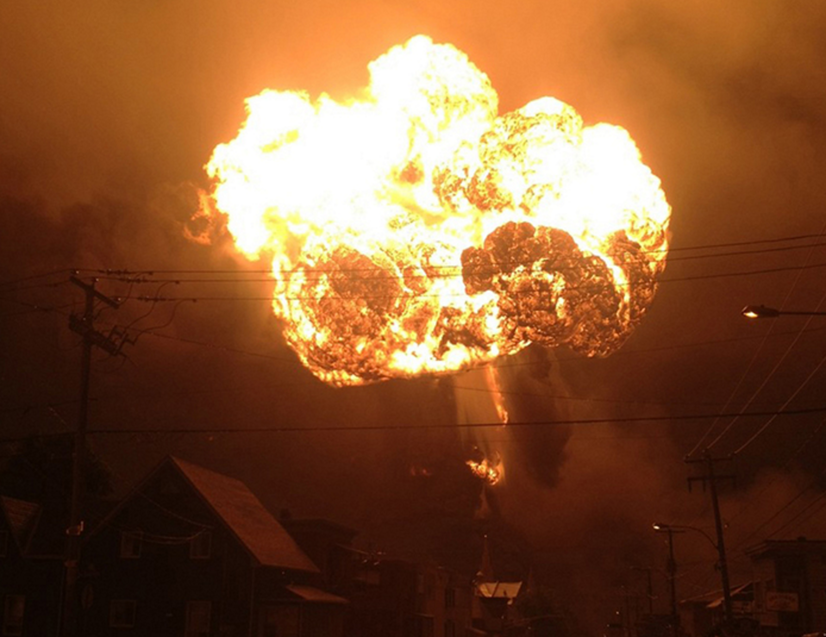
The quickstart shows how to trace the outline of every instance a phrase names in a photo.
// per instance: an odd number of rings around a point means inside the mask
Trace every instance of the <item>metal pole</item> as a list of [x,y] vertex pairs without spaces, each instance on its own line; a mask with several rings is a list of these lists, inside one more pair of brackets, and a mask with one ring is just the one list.
[[673,530],[670,526],[667,530],[669,549],[668,572],[669,576],[670,592],[671,610],[673,625],[676,632],[676,626],[678,622],[678,614],[676,588],[676,578],[677,566],[674,555],[673,534]]
[[653,616],[654,612],[653,603],[654,598],[653,593],[653,588],[651,567],[646,569],[647,577],[647,591],[648,601],[649,615]]

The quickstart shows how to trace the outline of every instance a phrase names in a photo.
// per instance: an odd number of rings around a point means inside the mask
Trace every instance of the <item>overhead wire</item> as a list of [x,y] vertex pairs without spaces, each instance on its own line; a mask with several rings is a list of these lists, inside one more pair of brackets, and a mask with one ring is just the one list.
[[[731,403],[748,375],[756,363],[759,354],[762,350],[770,333],[775,328],[772,322],[765,337],[753,354],[748,364],[741,374],[729,397],[726,407]],[[745,411],[752,403],[773,376],[786,357],[792,350],[803,333],[802,329],[797,334],[793,342],[789,345],[781,358],[759,387],[744,404],[741,411]],[[791,286],[788,290],[781,304],[781,309],[785,306],[800,282],[803,270],[799,270]],[[714,447],[738,420],[736,416],[706,447],[706,452]],[[699,448],[719,421],[714,421],[700,440],[689,453],[690,458]],[[810,249],[806,257],[806,266],[812,258],[814,251]],[[825,222],[817,236],[822,238],[826,230],[826,224]],[[804,326],[804,330],[811,321],[811,316]]]
[[[812,379],[821,368],[826,361],[826,355],[820,361],[804,380],[782,405],[780,409],[781,411],[792,402],[792,401]],[[734,455],[739,455],[773,423],[777,415],[773,415],[742,444],[734,451]]]
[[[607,424],[646,424],[668,422],[681,422],[714,418],[720,415],[714,412],[679,415],[590,418],[580,419],[565,419],[497,422],[458,423],[454,422],[434,423],[374,424],[339,425],[273,425],[265,427],[243,427],[139,428],[87,429],[87,435],[182,434],[191,434],[195,435],[212,434],[289,433],[335,432],[406,431],[422,430],[510,428],[522,428],[570,426],[585,426]],[[820,405],[815,407],[791,410],[782,413],[783,416],[802,416],[826,413],[826,405]],[[743,415],[750,417],[763,417],[776,414],[776,411],[756,411]],[[9,443],[23,440],[26,436],[15,436],[0,439],[0,443]]]
[[[759,394],[775,374],[802,336],[804,331],[801,330],[794,339],[758,388],[751,396],[742,409],[746,409]],[[799,385],[791,395],[784,403],[784,407],[789,404],[812,379],[826,361],[826,357],[823,357],[815,367]],[[737,455],[741,453],[758,437],[766,430],[773,420],[770,419],[742,444],[734,450],[734,454]],[[807,327],[815,317],[809,315],[803,327]],[[823,295],[816,307],[819,308],[826,299],[826,294]],[[719,440],[725,432],[716,438]]]
[[[667,277],[655,279],[632,279],[627,282],[618,282],[615,287],[626,287],[648,282],[669,283],[699,281],[723,278],[753,276],[791,271],[801,271],[826,267],[826,262],[812,264],[720,272],[698,275]],[[183,300],[190,301],[267,301],[272,300],[271,296],[202,296],[168,297],[141,296],[137,299],[146,302]],[[196,279],[189,280],[175,279],[168,282],[181,283],[212,283],[231,282],[236,283],[273,282],[273,279],[247,280],[243,279],[224,281]],[[419,293],[394,295],[400,298],[417,298],[442,297],[447,294],[432,294]],[[339,295],[326,298],[382,298],[387,295],[362,294],[350,296]],[[458,277],[462,275],[456,274],[435,276],[413,275],[407,279]],[[313,296],[299,296],[293,295],[284,297],[290,300],[318,300]],[[393,279],[393,277],[388,273],[373,277],[382,281]],[[571,290],[586,289],[576,285],[565,288]],[[447,295],[463,296],[464,293],[448,293]],[[361,276],[358,281],[369,280],[370,277]],[[153,280],[146,283],[158,283],[162,280]],[[332,272],[333,270],[326,271],[318,270],[324,273]],[[346,272],[346,270],[336,270],[336,272]],[[498,271],[490,270],[495,275]],[[614,285],[599,283],[597,285]],[[377,268],[370,271],[375,272]]]
[[[170,274],[237,274],[246,272],[256,274],[271,274],[273,269],[260,269],[241,271],[237,269],[153,269],[137,270],[113,268],[80,268],[73,271],[102,275],[147,275]],[[761,239],[690,246],[670,246],[666,249],[641,251],[642,254],[672,254],[676,252],[759,245],[766,243],[777,243],[810,239],[823,239],[823,234],[806,234],[783,237],[777,237]],[[768,248],[758,251],[748,252],[748,254],[757,253],[779,251],[825,245],[826,243],[800,245],[780,248]],[[440,266],[461,269],[461,264],[449,266]],[[345,271],[358,271],[364,269],[356,268],[349,268]],[[288,273],[292,270],[278,270],[282,273]],[[725,256],[737,255],[741,253],[732,253]],[[717,255],[698,255],[712,257]]]
[[823,469],[814,480],[810,481],[804,488],[800,490],[789,500],[768,518],[758,525],[751,528],[749,533],[732,549],[737,550],[746,544],[749,539],[757,535],[763,529],[776,519],[785,511],[801,498],[811,489],[817,485],[820,477],[826,474],[826,469]]
[[[790,469],[792,461],[805,449],[806,449],[817,436],[826,426],[826,418],[820,422],[820,423],[786,460],[780,469],[781,472],[785,472]],[[744,512],[748,506],[759,500],[765,495],[769,488],[778,482],[780,478],[780,473],[770,480],[757,492],[741,505],[739,509],[728,518],[730,522],[740,517]]]
[[[274,425],[266,427],[204,427],[163,429],[151,428],[89,429],[88,434],[178,433],[194,434],[215,433],[261,433],[318,432],[343,431],[347,432],[370,431],[388,431],[444,429],[473,429],[506,427],[511,428],[536,427],[552,427],[566,425],[622,424],[672,422],[707,419],[717,417],[719,413],[698,413],[694,414],[650,416],[539,420],[524,421],[467,423],[427,423],[385,424],[327,425]],[[826,413],[826,404],[814,407],[789,410],[781,413],[773,410],[749,412],[743,415],[749,417],[764,417],[770,415],[799,416]]]
[[13,279],[8,279],[0,282],[0,288],[41,278],[44,278],[59,275],[57,274],[63,275],[76,271],[71,268],[61,268],[63,269],[52,270],[52,271],[24,276]]
[[813,500],[809,503],[799,512],[792,518],[779,528],[769,534],[768,538],[776,537],[791,527],[795,523],[802,523],[807,521],[813,516],[822,510],[826,504],[826,492],[822,492]]

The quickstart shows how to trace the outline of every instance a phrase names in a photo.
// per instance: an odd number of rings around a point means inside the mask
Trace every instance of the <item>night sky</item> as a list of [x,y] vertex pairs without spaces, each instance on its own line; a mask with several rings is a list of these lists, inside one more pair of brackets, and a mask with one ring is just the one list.
[[[739,478],[722,500],[734,584],[748,574],[742,549],[767,538],[826,538],[826,517],[817,511],[826,441],[824,401],[826,318],[791,316],[748,322],[739,311],[752,302],[793,310],[826,310],[826,5],[815,1],[559,2],[483,3],[378,0],[298,3],[171,0],[131,3],[97,0],[6,3],[0,27],[0,435],[7,438],[72,430],[78,415],[81,339],[68,329],[68,315],[82,311],[83,294],[68,278],[73,268],[107,295],[126,299],[118,310],[102,310],[96,320],[100,331],[128,327],[133,340],[117,359],[95,352],[90,419],[92,449],[111,469],[119,493],[170,453],[240,478],[274,511],[287,507],[294,517],[327,517],[362,531],[359,541],[399,554],[430,555],[458,567],[475,568],[482,530],[490,531],[503,579],[529,565],[593,629],[622,602],[622,588],[640,594],[644,577],[632,567],[665,568],[666,547],[650,526],[655,520],[714,530],[708,494],[685,486],[694,469],[682,460],[708,446],[715,457],[738,453],[722,470]],[[623,348],[604,360],[533,347],[497,364],[513,428],[498,431],[508,479],[481,498],[482,485],[465,467],[474,435],[456,424],[491,421],[489,399],[475,372],[338,389],[325,385],[304,369],[284,342],[267,300],[272,289],[261,264],[239,257],[226,234],[207,246],[186,238],[200,191],[211,187],[204,168],[216,144],[233,139],[245,116],[244,99],[266,89],[298,89],[346,100],[367,83],[367,63],[418,33],[457,46],[491,79],[504,113],[548,94],[575,106],[587,124],[606,121],[628,129],[673,206],[669,263],[650,311]],[[697,533],[678,537],[681,598],[719,587],[711,546]],[[667,612],[665,574],[654,571],[658,611]],[[784,416],[687,418],[692,415],[809,411]],[[119,271],[152,272],[127,283]],[[188,300],[149,302],[141,296]]]

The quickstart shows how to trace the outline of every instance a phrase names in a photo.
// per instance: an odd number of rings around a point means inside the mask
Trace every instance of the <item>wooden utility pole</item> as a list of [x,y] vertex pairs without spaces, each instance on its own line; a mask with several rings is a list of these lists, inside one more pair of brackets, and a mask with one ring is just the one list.
[[65,580],[63,604],[62,633],[65,637],[72,637],[76,634],[77,626],[78,582],[81,542],[81,538],[84,528],[83,510],[85,457],[91,366],[91,356],[93,347],[98,347],[112,355],[119,354],[125,338],[116,343],[114,330],[108,337],[94,329],[94,318],[95,302],[99,301],[115,309],[119,307],[119,302],[102,294],[95,289],[95,282],[88,284],[74,276],[69,279],[85,292],[85,312],[80,316],[73,314],[69,316],[69,328],[82,336],[82,345],[80,401],[77,425],[74,438],[72,465],[72,483],[65,561]]
[[684,460],[688,463],[701,463],[705,465],[706,472],[704,475],[688,478],[689,490],[693,482],[702,482],[704,489],[707,483],[710,489],[715,520],[717,543],[716,541],[723,593],[725,621],[730,625],[733,619],[733,611],[729,578],[724,540],[723,524],[720,512],[717,487],[718,481],[735,481],[734,474],[720,475],[715,473],[715,463],[732,460],[730,457],[713,459],[707,449],[702,458]]

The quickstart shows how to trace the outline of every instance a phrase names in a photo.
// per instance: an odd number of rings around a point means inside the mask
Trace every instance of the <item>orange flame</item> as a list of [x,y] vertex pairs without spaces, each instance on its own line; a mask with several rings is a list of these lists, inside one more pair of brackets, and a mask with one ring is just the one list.
[[458,50],[419,35],[369,64],[371,82],[361,99],[339,103],[324,94],[314,101],[303,92],[266,91],[247,100],[248,117],[235,139],[216,148],[206,170],[216,181],[212,196],[239,250],[251,258],[270,259],[275,283],[273,309],[284,322],[285,338],[306,366],[319,378],[334,385],[349,385],[426,373],[442,374],[485,364],[502,355],[513,354],[533,341],[550,347],[565,344],[589,356],[606,355],[621,345],[648,308],[665,263],[670,208],[660,187],[625,129],[605,124],[587,127],[573,108],[553,98],[541,98],[512,113],[497,116],[498,98],[487,77]]
[[469,466],[473,474],[477,477],[486,481],[489,485],[493,486],[499,483],[504,478],[504,466],[499,458],[493,459],[484,458],[479,462],[472,460],[466,461],[467,466]]

